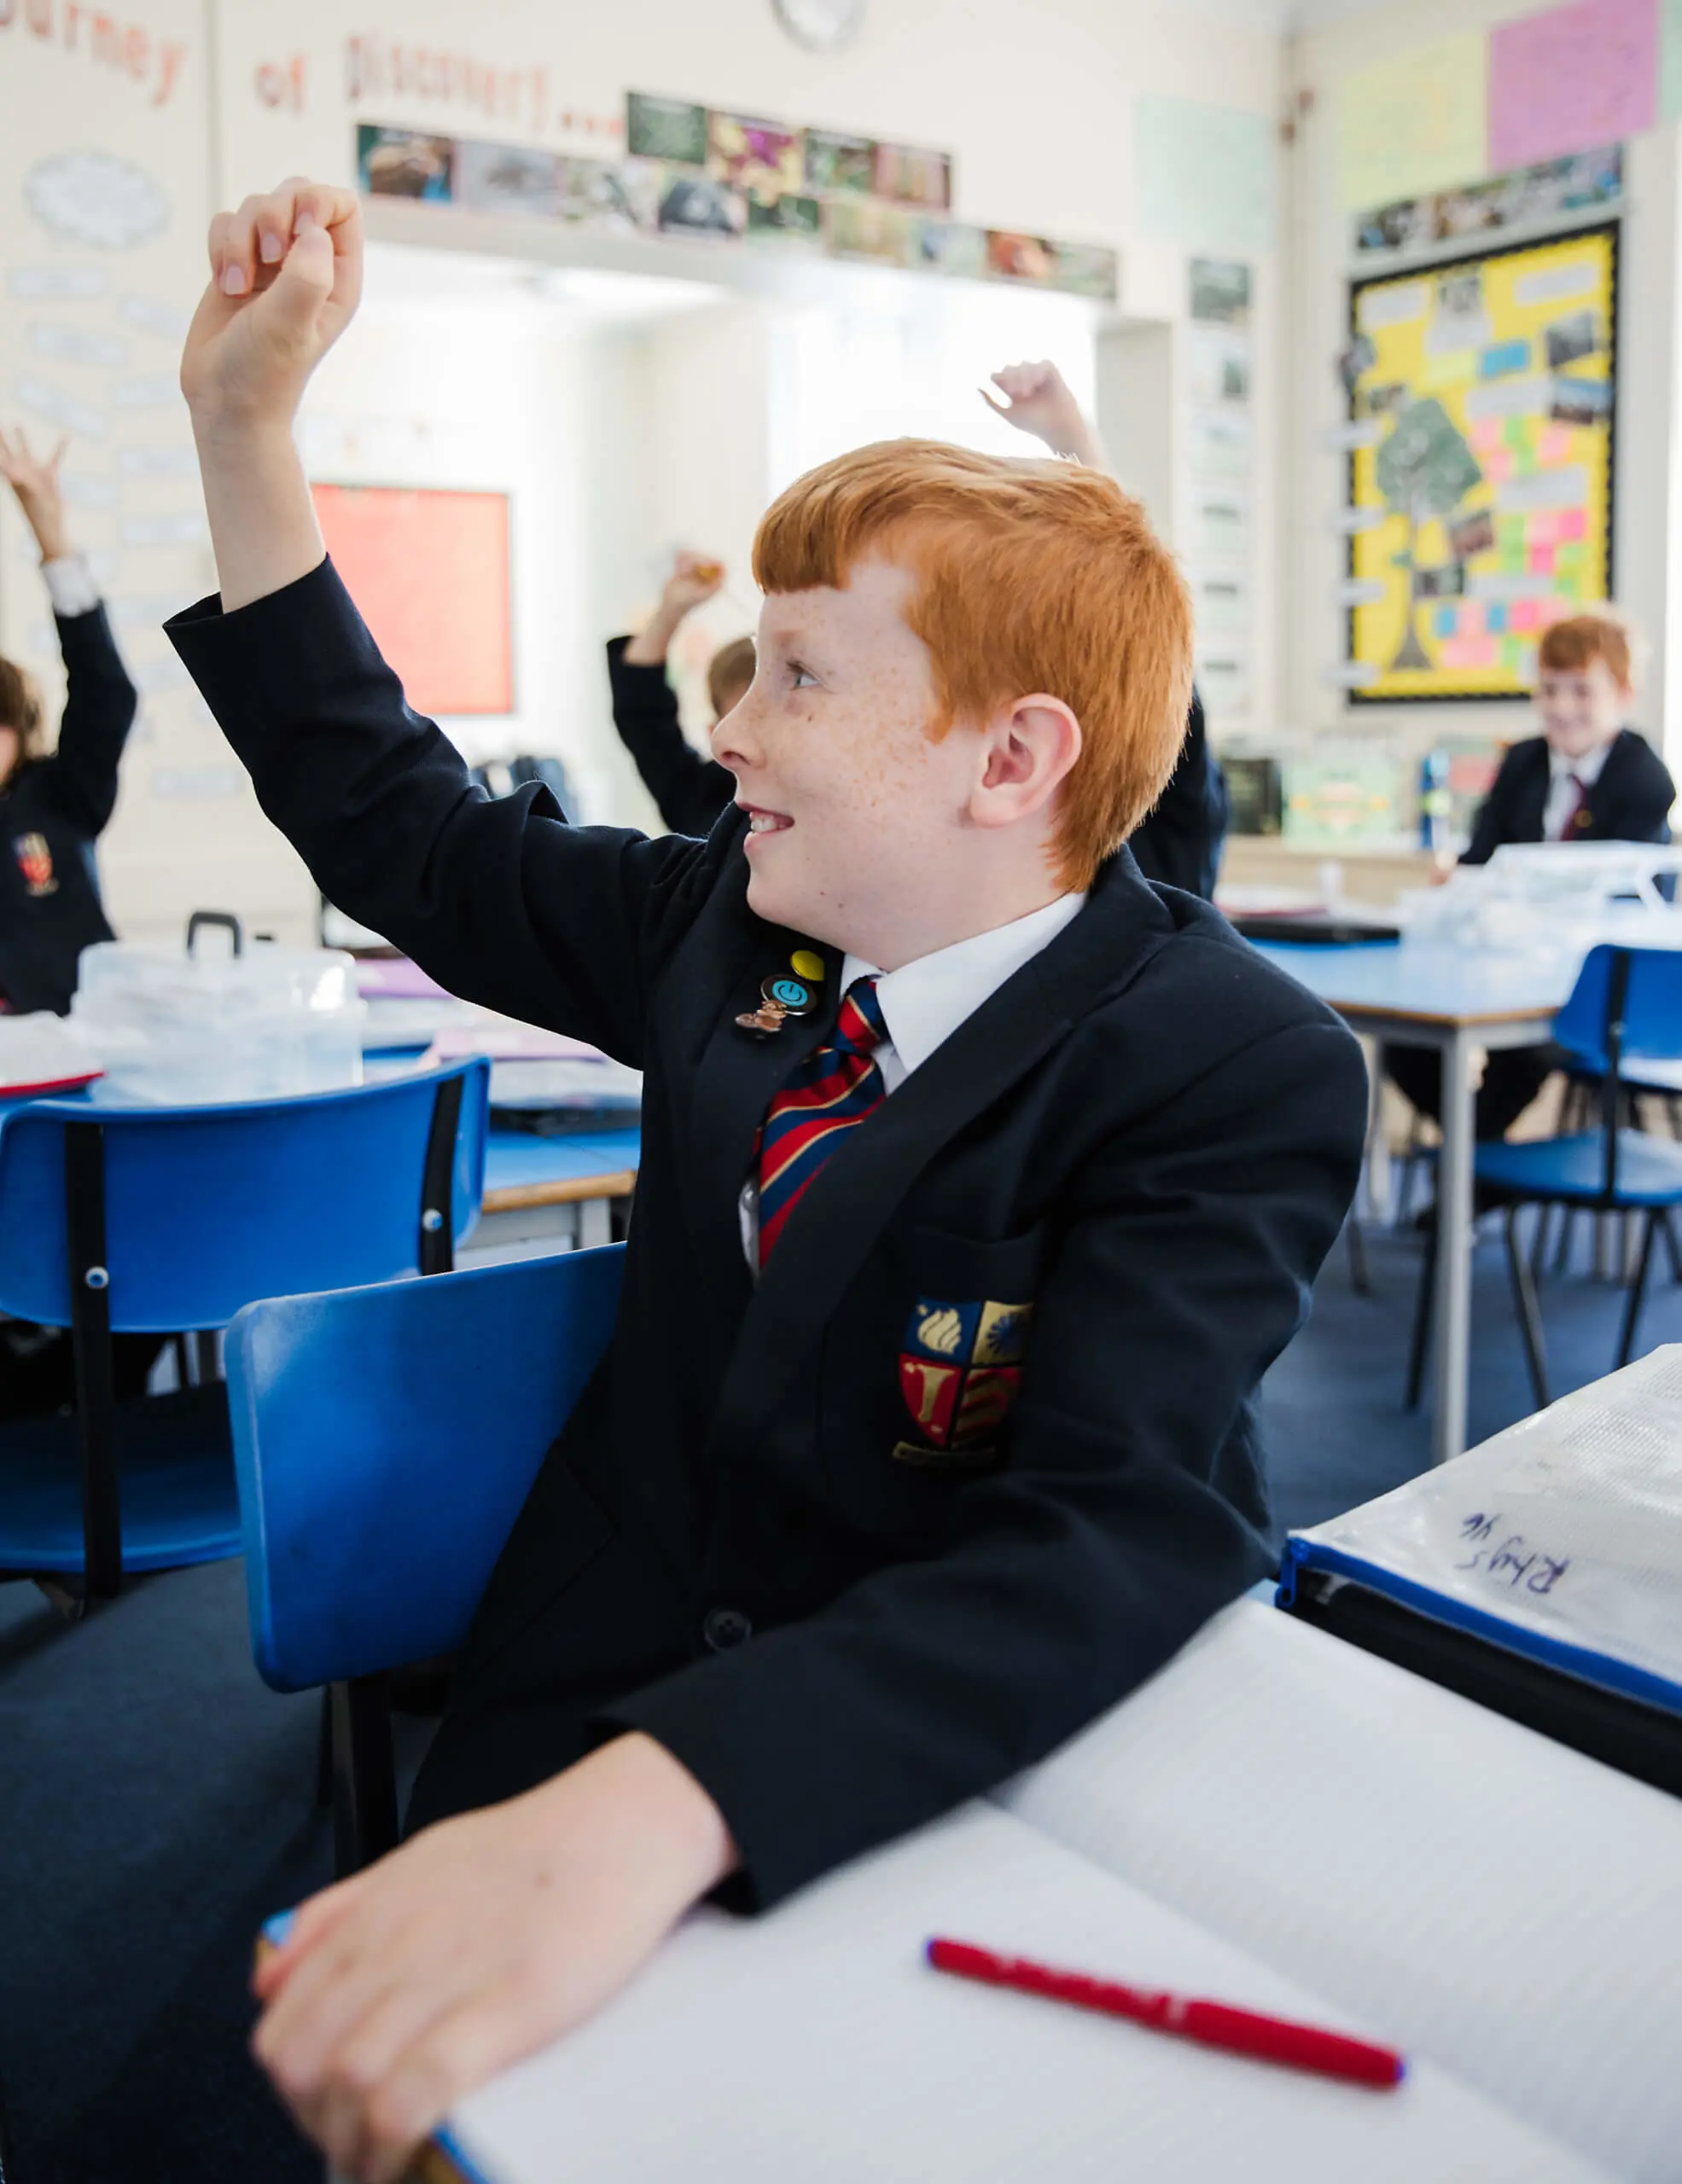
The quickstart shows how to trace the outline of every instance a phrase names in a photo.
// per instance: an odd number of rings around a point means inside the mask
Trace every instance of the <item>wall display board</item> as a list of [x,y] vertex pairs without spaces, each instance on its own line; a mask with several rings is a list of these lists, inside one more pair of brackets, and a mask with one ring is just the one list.
[[1351,703],[1525,698],[1533,685],[1538,636],[1551,622],[1611,595],[1618,227],[1615,224],[1353,284],[1350,346],[1341,361],[1350,399],[1348,505],[1339,521],[1349,537],[1347,682]]
[[328,551],[381,652],[402,680],[409,703],[429,716],[500,715],[513,711],[509,499],[500,492],[317,484],[311,488]]

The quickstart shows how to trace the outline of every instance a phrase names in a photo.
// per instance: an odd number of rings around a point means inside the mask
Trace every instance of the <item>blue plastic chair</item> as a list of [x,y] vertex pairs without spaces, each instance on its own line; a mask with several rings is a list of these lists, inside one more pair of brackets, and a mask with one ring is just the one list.
[[24,1421],[0,1431],[0,1574],[41,1578],[69,1608],[116,1594],[124,1575],[224,1558],[241,1551],[224,1396],[218,1384],[119,1409],[112,1391],[111,1335],[223,1328],[245,1304],[265,1295],[445,1270],[478,1214],[488,1119],[488,1063],[478,1057],[429,1072],[343,1090],[236,1105],[124,1108],[82,1099],[39,1100],[0,1112],[0,1311],[73,1332],[78,1401],[73,1418]]
[[1509,1267],[1538,1409],[1549,1402],[1543,1333],[1533,1269],[1519,1249],[1516,1223],[1524,1204],[1634,1215],[1641,1225],[1636,1273],[1628,1292],[1615,1364],[1627,1364],[1633,1352],[1656,1240],[1662,1233],[1677,1258],[1670,1212],[1682,1202],[1682,1144],[1621,1125],[1629,1067],[1682,1059],[1682,951],[1599,945],[1588,955],[1572,993],[1555,1019],[1554,1037],[1574,1058],[1576,1067],[1598,1078],[1601,1127],[1542,1140],[1479,1144],[1475,1151],[1475,1176],[1486,1191],[1507,1203],[1506,1242]]
[[435,1279],[272,1299],[242,1310],[228,1333],[226,1369],[253,1655],[263,1679],[281,1692],[330,1686],[339,1871],[353,1871],[396,1842],[397,1823],[386,1670],[452,1653],[463,1643],[488,1577],[545,1454],[605,1350],[617,1313],[623,1246],[465,1270]]

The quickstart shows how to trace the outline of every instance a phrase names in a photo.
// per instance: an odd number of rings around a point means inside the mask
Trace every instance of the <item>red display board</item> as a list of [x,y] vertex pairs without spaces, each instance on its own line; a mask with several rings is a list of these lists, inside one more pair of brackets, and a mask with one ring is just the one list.
[[507,714],[513,707],[508,496],[498,492],[317,484],[311,488],[328,551],[386,659],[400,677],[410,705],[426,715]]

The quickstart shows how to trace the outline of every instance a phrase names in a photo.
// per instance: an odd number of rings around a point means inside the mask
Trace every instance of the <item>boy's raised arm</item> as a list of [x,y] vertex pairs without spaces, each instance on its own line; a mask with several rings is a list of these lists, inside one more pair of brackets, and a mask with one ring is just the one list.
[[573,830],[541,788],[493,803],[477,788],[448,739],[411,712],[327,559],[292,427],[309,375],[354,314],[362,283],[362,233],[356,197],[340,189],[293,181],[212,223],[210,282],[189,329],[180,374],[197,442],[222,595],[175,619],[169,633],[254,783],[263,810],[297,847],[326,896],[413,956],[455,993],[592,1041],[626,1062],[638,1064],[649,978],[686,927],[713,869],[702,846],[604,828]]

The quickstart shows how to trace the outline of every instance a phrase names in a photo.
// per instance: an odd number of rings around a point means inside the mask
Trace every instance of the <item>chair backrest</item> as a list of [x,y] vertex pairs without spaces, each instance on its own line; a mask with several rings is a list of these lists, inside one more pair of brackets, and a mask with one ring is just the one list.
[[229,1332],[227,1372],[253,1652],[264,1680],[283,1691],[344,1680],[453,1650],[463,1641],[486,1580],[546,1452],[607,1347],[618,1307],[622,1245],[346,1292],[270,1300],[242,1310]]
[[73,1099],[27,1101],[0,1115],[0,1310],[49,1325],[68,1326],[73,1317],[67,1216],[67,1140],[97,1124],[102,1142],[103,1212],[111,1326],[114,1331],[161,1332],[219,1327],[256,1298],[386,1280],[420,1270],[424,1191],[436,1112],[446,1125],[455,1083],[461,1085],[452,1143],[439,1147],[434,1186],[448,1173],[450,1235],[459,1240],[475,1221],[483,1186],[490,1066],[476,1056],[432,1071],[339,1090],[242,1104],[125,1108]]
[[1586,956],[1573,991],[1554,1020],[1554,1036],[1561,1046],[1603,1074],[1612,1066],[1611,1034],[1621,1025],[1616,1049],[1621,1061],[1682,1059],[1682,950],[1602,944],[1595,946]]

